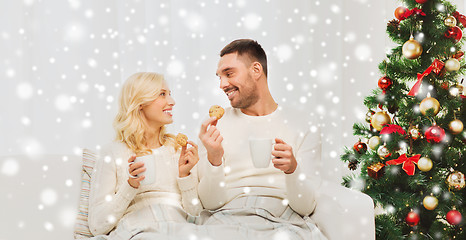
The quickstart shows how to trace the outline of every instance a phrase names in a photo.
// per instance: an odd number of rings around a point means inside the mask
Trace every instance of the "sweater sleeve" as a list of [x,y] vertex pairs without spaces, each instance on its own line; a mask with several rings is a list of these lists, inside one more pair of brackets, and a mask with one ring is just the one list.
[[115,227],[119,220],[123,215],[136,194],[138,189],[132,188],[126,180],[117,190],[117,173],[118,175],[116,160],[116,156],[111,153],[111,150],[100,154],[97,160],[94,172],[92,176],[89,200],[89,214],[88,218],[90,231],[94,235],[100,235],[107,234]]
[[207,152],[205,148],[202,144],[202,142],[199,142],[199,165],[198,169],[199,175],[200,180],[198,189],[199,197],[202,203],[203,207],[210,210],[214,210],[224,206],[228,199],[227,195],[226,180],[224,170],[224,162],[219,166],[214,166],[208,161],[207,156]]
[[321,182],[319,175],[319,171],[321,162],[321,145],[320,132],[318,129],[314,132],[307,131],[304,135],[302,142],[295,151],[295,156],[298,162],[298,166],[294,173],[286,175],[287,197],[291,208],[302,216],[310,215],[314,211],[316,204],[316,194]]
[[181,178],[177,176],[177,182],[181,193],[182,205],[187,213],[193,216],[198,216],[200,212],[201,212],[203,208],[201,203],[198,197],[198,184],[199,182],[197,170],[197,165],[191,170],[191,174],[189,176]]

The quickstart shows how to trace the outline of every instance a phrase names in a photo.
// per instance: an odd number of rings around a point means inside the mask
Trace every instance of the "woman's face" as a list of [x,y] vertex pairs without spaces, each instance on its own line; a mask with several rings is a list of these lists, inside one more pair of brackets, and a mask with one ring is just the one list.
[[169,124],[173,122],[172,115],[172,110],[175,102],[171,96],[171,92],[165,82],[164,82],[162,86],[161,90],[159,94],[155,100],[149,103],[142,106],[142,111],[147,123],[151,126],[160,127],[166,124]]

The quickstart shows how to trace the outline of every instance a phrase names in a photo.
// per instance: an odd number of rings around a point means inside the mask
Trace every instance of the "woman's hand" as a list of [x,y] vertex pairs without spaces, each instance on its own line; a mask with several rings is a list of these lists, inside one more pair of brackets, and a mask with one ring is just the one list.
[[138,188],[140,186],[140,182],[146,177],[144,175],[137,177],[137,175],[145,171],[146,171],[146,169],[143,162],[134,163],[134,161],[136,158],[135,154],[128,159],[129,166],[129,170],[128,171],[130,175],[128,179],[128,182],[130,186],[134,188]]
[[188,144],[192,145],[194,147],[187,148],[187,146],[182,147],[179,162],[179,177],[182,178],[190,175],[190,172],[193,167],[197,164],[199,160],[198,151],[198,146],[193,142],[188,140]]

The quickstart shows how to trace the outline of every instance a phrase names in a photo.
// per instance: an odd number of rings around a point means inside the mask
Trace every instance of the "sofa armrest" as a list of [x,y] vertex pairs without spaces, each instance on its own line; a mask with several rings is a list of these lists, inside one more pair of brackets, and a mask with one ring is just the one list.
[[363,193],[349,189],[340,185],[323,180],[317,196],[317,206],[311,218],[323,233],[327,236],[329,240],[341,240],[348,239],[371,240],[375,239],[375,229],[374,206],[372,198]]

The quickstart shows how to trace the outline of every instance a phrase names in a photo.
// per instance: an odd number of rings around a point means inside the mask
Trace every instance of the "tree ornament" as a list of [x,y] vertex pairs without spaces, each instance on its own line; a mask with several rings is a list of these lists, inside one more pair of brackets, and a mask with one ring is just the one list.
[[374,128],[378,131],[382,130],[383,126],[386,124],[390,124],[391,122],[391,120],[388,114],[384,111],[380,112],[378,112],[373,115],[371,119],[371,123]]
[[447,177],[446,181],[449,187],[450,188],[448,189],[459,190],[463,189],[466,185],[465,178],[464,174],[458,171],[454,171]]
[[434,124],[433,126],[429,127],[426,131],[424,135],[429,143],[438,143],[442,141],[445,137],[445,131],[440,127]]
[[451,224],[452,225],[456,225],[460,224],[462,220],[462,216],[460,212],[455,209],[454,209],[452,210],[451,210],[447,213],[446,218],[447,222]]
[[367,172],[369,176],[375,179],[378,179],[384,175],[385,164],[384,166],[384,164],[379,162],[379,163],[374,164],[370,166],[367,168],[368,170]]
[[410,135],[413,140],[417,140],[421,135],[419,128],[416,126],[411,126],[408,130],[409,135]]
[[378,86],[383,90],[385,91],[389,89],[392,86],[393,82],[391,79],[386,76],[382,77],[381,77],[378,82]]
[[384,159],[390,156],[391,154],[387,147],[384,145],[383,145],[378,148],[377,153],[381,159]]
[[449,16],[444,20],[444,24],[449,27],[455,27],[457,23],[456,18],[453,17],[453,16]]
[[420,171],[427,172],[431,170],[433,166],[433,163],[431,159],[426,157],[421,157],[423,158],[420,158],[417,164],[417,165]]
[[397,8],[396,8],[394,13],[395,17],[399,20],[404,20],[405,18],[404,16],[405,14],[409,9],[405,7],[401,6]]
[[403,56],[408,59],[415,59],[419,57],[422,53],[423,50],[422,45],[411,36],[409,40],[404,43],[402,49]]
[[358,165],[358,161],[352,161],[348,163],[348,168],[353,171],[357,169]]
[[444,36],[447,38],[451,38],[455,40],[455,42],[458,42],[462,37],[462,29],[457,26],[456,26],[449,28],[444,34]]
[[383,134],[388,134],[397,133],[401,135],[405,135],[406,133],[404,129],[400,126],[395,124],[386,124],[380,132],[381,136]]
[[440,109],[440,104],[437,99],[430,97],[430,95],[427,95],[429,96],[425,98],[421,101],[420,106],[420,110],[423,115],[426,115],[428,110],[430,110],[433,112],[433,116],[437,115]]
[[449,72],[458,71],[460,68],[460,62],[455,58],[452,58],[448,59],[445,63],[445,69]]
[[423,201],[423,206],[428,210],[434,210],[438,205],[438,199],[436,197],[432,196],[426,196]]
[[371,121],[372,117],[375,113],[375,111],[371,110],[370,110],[366,113],[366,117],[365,119],[369,124]]
[[450,86],[449,92],[451,96],[458,97],[462,95],[463,95],[463,86],[459,84],[457,84],[455,85],[451,87]]
[[402,164],[402,169],[410,176],[414,175],[415,173],[415,164],[417,164],[421,156],[420,154],[417,154],[411,157],[407,157],[406,154],[404,154],[399,157],[399,158],[388,161],[384,164],[389,165],[397,165]]
[[355,151],[359,154],[364,154],[367,150],[367,145],[364,143],[360,141],[359,141],[355,143],[353,147],[354,151]]
[[417,225],[419,223],[420,219],[420,217],[416,212],[412,211],[408,213],[405,219],[406,223],[410,226],[412,227]]
[[377,148],[381,143],[381,138],[378,136],[374,136],[370,138],[368,144],[370,149],[374,150],[378,149]]
[[454,120],[449,123],[449,128],[452,133],[452,134],[456,135],[462,132],[463,130],[463,124],[461,120],[457,119]]
[[429,0],[416,0],[417,3],[423,4],[427,2]]

